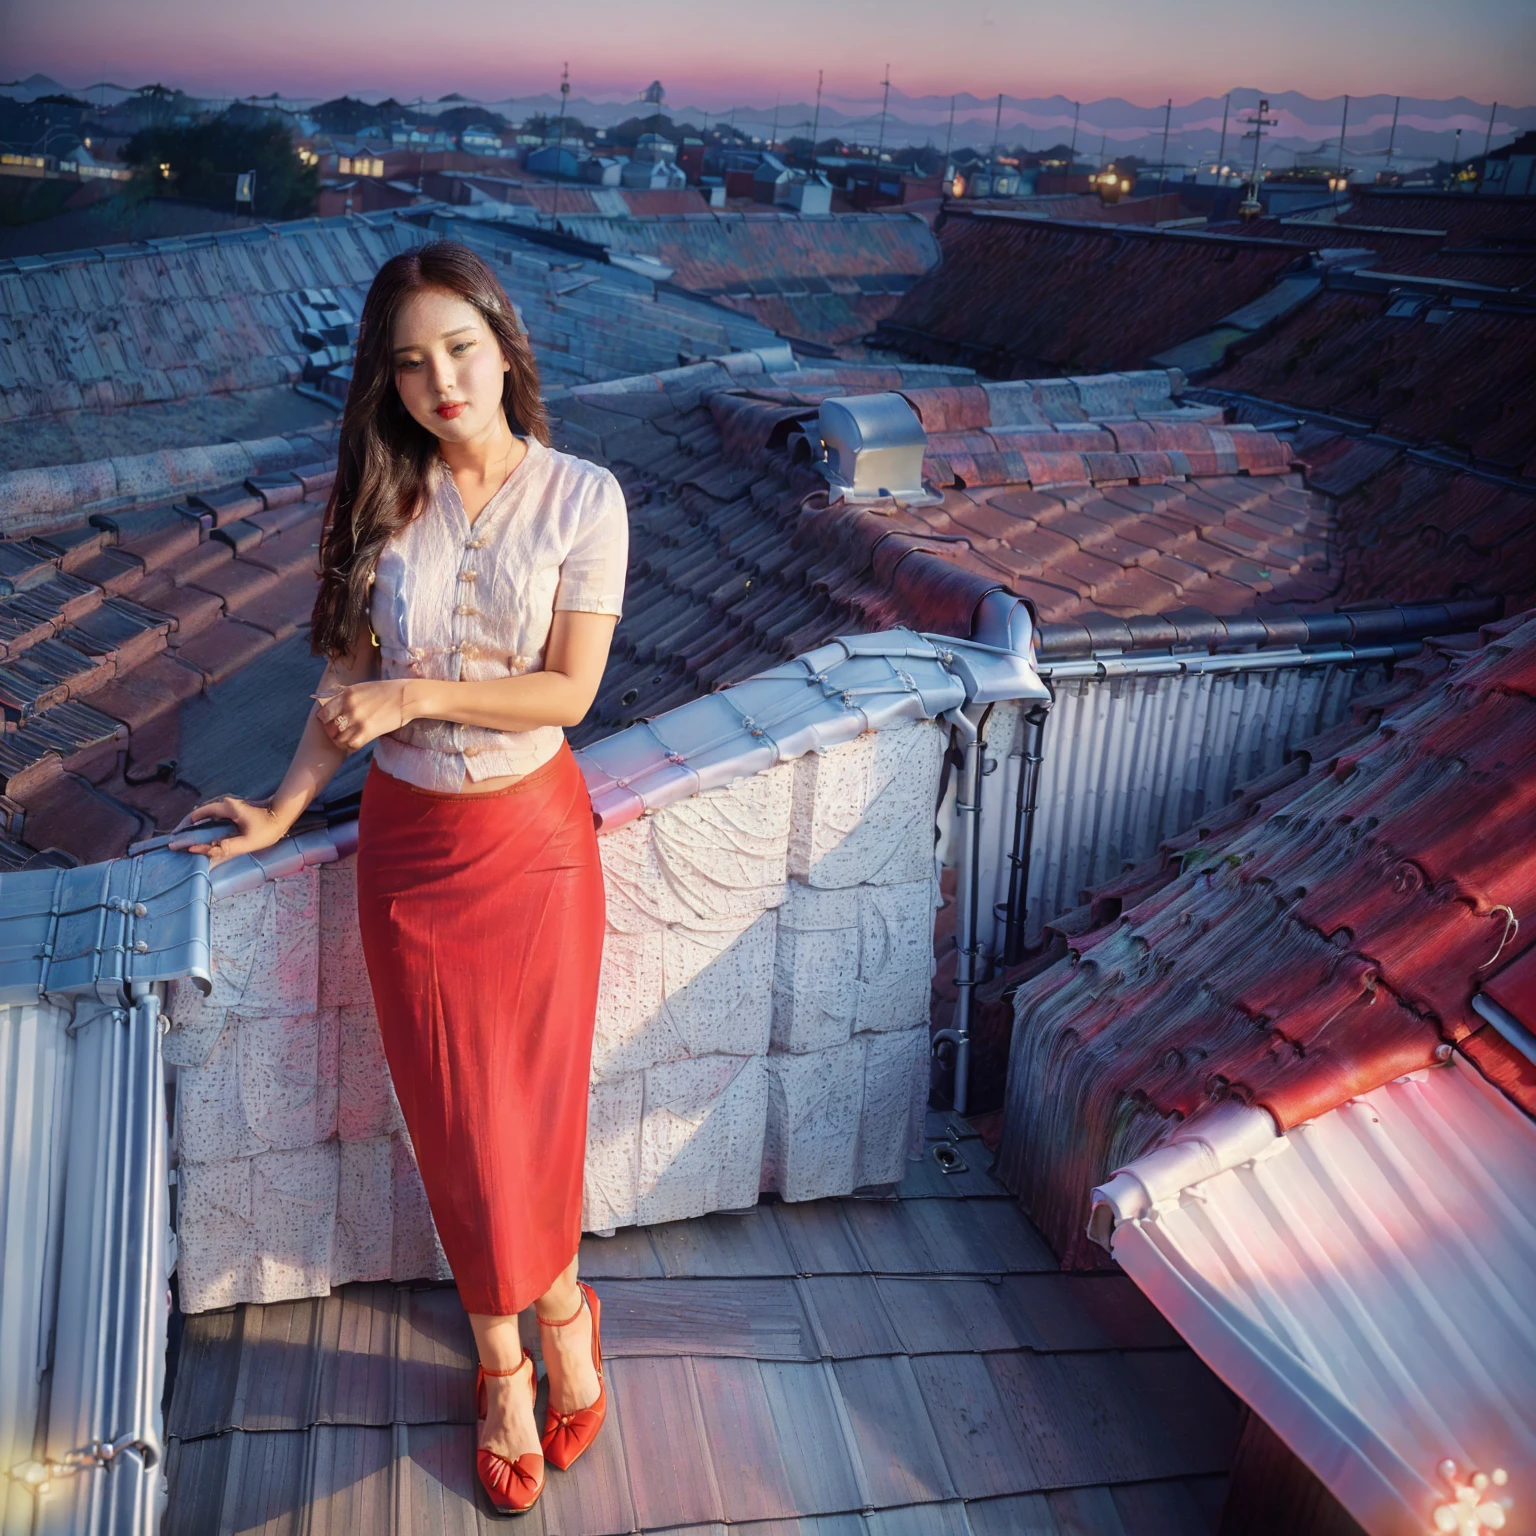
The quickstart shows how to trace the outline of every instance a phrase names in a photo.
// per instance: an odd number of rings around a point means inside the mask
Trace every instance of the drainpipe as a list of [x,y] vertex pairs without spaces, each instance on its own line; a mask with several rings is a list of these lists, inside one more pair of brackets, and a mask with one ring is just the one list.
[[[954,1113],[961,1117],[966,1113],[969,1058],[969,1034],[978,965],[977,917],[979,900],[981,774],[985,744],[979,728],[964,713],[962,708],[955,708],[942,717],[957,731],[963,744],[964,761],[956,793],[956,813],[961,821],[960,907],[957,916],[957,1000],[953,1027],[936,1032],[931,1045],[935,1055],[945,1043],[954,1046],[954,1089],[952,1099]],[[983,728],[991,707],[982,716]]]
[[1009,856],[1010,866],[1003,959],[1004,966],[1013,966],[1022,959],[1026,936],[1027,882],[1037,806],[1044,726],[1050,705],[1046,703],[1032,706],[1024,716],[1026,729],[1023,754],[1017,786],[1013,845]]

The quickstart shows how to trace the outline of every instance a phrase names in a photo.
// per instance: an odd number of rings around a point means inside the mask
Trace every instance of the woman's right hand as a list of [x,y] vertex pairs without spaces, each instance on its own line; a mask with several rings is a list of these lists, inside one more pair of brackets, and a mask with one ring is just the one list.
[[[222,796],[200,804],[187,814],[173,831],[173,835],[185,831],[187,835],[168,844],[171,849],[206,854],[213,865],[235,856],[271,847],[287,835],[290,829],[267,805],[233,796]],[[238,832],[213,842],[199,837],[197,822],[234,822]]]

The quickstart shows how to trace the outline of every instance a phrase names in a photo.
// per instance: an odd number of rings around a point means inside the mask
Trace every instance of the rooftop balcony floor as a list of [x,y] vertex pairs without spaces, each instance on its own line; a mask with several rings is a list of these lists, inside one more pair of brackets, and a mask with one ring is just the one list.
[[[1238,1430],[1239,1404],[1120,1273],[1061,1273],[1044,1241],[986,1171],[991,1158],[969,1125],[929,1114],[930,1152],[890,1197],[780,1203],[584,1240],[581,1271],[600,1288],[611,1411],[596,1445],[569,1473],[551,1472],[543,1499],[518,1527],[529,1536],[583,1536],[737,1530],[759,1536],[1205,1536],[1215,1532]],[[470,1533],[498,1524],[474,1478],[473,1338],[451,1285],[350,1284],[323,1298],[206,1313],[187,1318],[168,1424],[169,1536],[296,1536]],[[944,1174],[930,1150],[948,1140],[968,1170]]]

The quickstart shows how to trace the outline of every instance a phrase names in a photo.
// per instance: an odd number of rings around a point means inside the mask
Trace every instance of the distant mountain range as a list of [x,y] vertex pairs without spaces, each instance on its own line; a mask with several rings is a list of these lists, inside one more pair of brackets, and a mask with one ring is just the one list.
[[[750,134],[781,139],[808,134],[815,117],[820,138],[839,135],[870,147],[881,137],[887,147],[926,143],[983,149],[995,140],[1038,149],[1074,141],[1080,158],[1131,154],[1161,160],[1166,117],[1168,163],[1187,164],[1214,157],[1222,145],[1225,112],[1225,160],[1241,165],[1251,162],[1254,141],[1244,139],[1261,98],[1270,103],[1262,156],[1271,167],[1288,165],[1292,156],[1337,156],[1340,128],[1345,127],[1346,159],[1359,166],[1383,161],[1390,143],[1394,162],[1408,164],[1481,154],[1490,137],[1494,148],[1536,125],[1536,106],[1513,107],[1476,102],[1464,97],[1438,100],[1377,94],[1349,99],[1346,126],[1344,97],[1321,100],[1286,90],[1265,95],[1256,87],[1240,87],[1229,94],[1175,105],[1132,103],[1118,96],[1077,104],[1063,97],[1011,97],[983,99],[970,94],[912,96],[893,88],[882,130],[880,98],[824,94],[818,111],[811,100],[705,109],[685,101],[668,102],[663,110],[676,121],[715,123],[727,118]],[[636,99],[621,101],[573,97],[566,110],[587,125],[605,127],[657,110]],[[518,121],[533,113],[558,113],[559,95],[548,93],[478,103]],[[0,89],[22,101],[68,89],[49,77],[38,74]],[[105,105],[131,94],[123,86],[101,83],[74,87],[73,92]],[[438,103],[410,103],[421,112],[473,100],[456,94]],[[315,105],[318,99],[277,96],[276,103],[299,110]],[[349,94],[377,103],[389,93],[359,89]]]

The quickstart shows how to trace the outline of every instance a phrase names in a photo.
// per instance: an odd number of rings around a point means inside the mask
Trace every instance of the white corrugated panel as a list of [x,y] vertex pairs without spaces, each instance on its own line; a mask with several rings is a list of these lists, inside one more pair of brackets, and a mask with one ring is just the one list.
[[[71,1010],[47,1004],[20,1004],[0,1009],[0,1385],[0,1473],[32,1458],[58,1283],[57,1264],[64,1190],[63,1167],[73,1043],[66,1032]],[[8,1476],[0,1478],[0,1534],[31,1534],[35,1503],[29,1490]]]
[[1373,1536],[1423,1536],[1453,1492],[1438,1467],[1449,1458],[1462,1476],[1504,1468],[1511,1480],[1483,1497],[1512,1496],[1516,1504],[1504,1530],[1531,1531],[1536,1489],[1536,1125],[1460,1060],[1454,1065],[1398,1080],[1294,1130],[1257,1159],[1198,1183],[1114,1231],[1113,1255],[1212,1368],[1267,1422]]
[[[1280,767],[1296,744],[1345,720],[1353,697],[1382,685],[1380,666],[1330,665],[1259,670],[1058,681],[1045,730],[1028,894],[1028,942],[1039,943],[1042,924],[1080,904],[1083,891],[1156,854],[1159,844],[1226,804],[1239,784]],[[1012,809],[984,835],[1012,840]],[[1006,847],[998,859],[1006,882]]]

